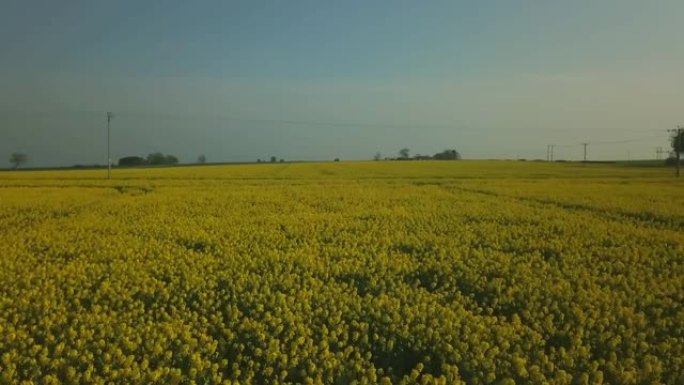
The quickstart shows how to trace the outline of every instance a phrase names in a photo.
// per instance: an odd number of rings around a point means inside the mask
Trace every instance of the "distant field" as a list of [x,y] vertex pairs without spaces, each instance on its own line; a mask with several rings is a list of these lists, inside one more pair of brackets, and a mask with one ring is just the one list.
[[487,161],[423,161],[266,164],[115,170],[109,181],[104,170],[0,172],[0,384],[237,384],[306,383],[363,384],[682,384],[684,379],[684,182],[673,179],[671,169],[602,164]]

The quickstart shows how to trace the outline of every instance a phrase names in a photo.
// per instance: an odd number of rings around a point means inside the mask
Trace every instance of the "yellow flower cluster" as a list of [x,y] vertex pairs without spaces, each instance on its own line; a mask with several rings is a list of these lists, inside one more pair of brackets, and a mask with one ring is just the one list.
[[0,173],[0,368],[0,384],[649,384],[681,384],[684,374],[684,199],[679,185],[640,170],[495,162],[376,162],[256,165],[116,171],[114,181],[95,180],[95,171]]

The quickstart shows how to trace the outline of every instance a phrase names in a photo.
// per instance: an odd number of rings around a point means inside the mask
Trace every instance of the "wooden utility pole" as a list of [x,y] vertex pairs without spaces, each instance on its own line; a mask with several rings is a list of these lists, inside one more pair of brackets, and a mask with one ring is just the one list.
[[547,144],[547,156],[546,160],[552,162],[554,158],[554,144]]
[[587,145],[590,143],[586,142],[583,142],[585,143],[580,143],[582,144],[584,148],[584,153],[583,162],[586,166],[587,158]]
[[113,113],[112,112],[108,112],[106,113],[107,121],[107,152],[108,174],[108,179],[111,179],[111,167],[112,161],[111,163],[110,144],[110,123],[113,117]]

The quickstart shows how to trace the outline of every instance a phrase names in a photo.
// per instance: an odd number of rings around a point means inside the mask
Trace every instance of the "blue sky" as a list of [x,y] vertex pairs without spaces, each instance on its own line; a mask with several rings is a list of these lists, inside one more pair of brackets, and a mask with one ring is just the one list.
[[0,62],[0,153],[28,152],[34,166],[105,162],[104,111],[113,111],[113,157],[161,151],[191,162],[202,153],[211,161],[248,161],[273,155],[289,159],[367,159],[377,152],[393,156],[402,146],[426,155],[452,146],[470,158],[545,158],[546,144],[557,143],[556,157],[578,159],[582,154],[580,142],[590,142],[590,157],[598,159],[655,157],[655,146],[666,146],[666,130],[684,122],[684,44],[681,29],[684,2],[678,1],[380,1],[195,1],[5,1],[0,16],[0,45],[4,48]]

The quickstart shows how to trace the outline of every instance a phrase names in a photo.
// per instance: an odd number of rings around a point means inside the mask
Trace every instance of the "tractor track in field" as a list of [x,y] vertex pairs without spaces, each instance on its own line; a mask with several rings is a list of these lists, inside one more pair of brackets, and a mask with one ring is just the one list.
[[[638,222],[643,225],[661,229],[665,228],[674,231],[684,230],[684,218],[680,218],[676,217],[670,218],[647,212],[640,213],[607,209],[583,204],[555,201],[557,200],[501,194],[496,191],[476,189],[458,186],[452,186],[450,187],[465,192],[474,193],[494,197],[508,199],[529,205],[534,205],[544,207],[554,207],[569,211],[577,211],[590,213],[610,220],[623,222],[626,219]],[[444,189],[448,190],[444,185]]]

